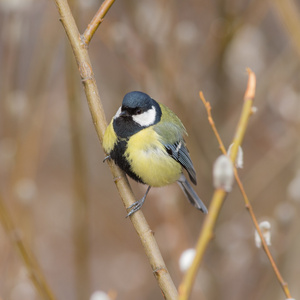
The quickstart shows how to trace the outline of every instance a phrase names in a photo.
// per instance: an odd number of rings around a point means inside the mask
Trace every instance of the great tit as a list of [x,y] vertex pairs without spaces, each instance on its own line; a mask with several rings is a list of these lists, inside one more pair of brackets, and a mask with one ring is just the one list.
[[207,214],[207,209],[185,177],[182,169],[186,170],[192,183],[196,185],[196,174],[183,137],[186,133],[186,130],[179,118],[168,108],[164,105],[157,102],[148,95],[142,92],[136,91],[125,94],[122,104],[106,129],[103,140],[103,146],[105,151],[108,155],[105,159],[111,158],[125,173],[138,182],[148,185],[148,189],[142,199],[130,206],[128,216],[139,210],[142,206],[151,187],[162,187],[173,183],[177,181],[190,202],[198,209]]

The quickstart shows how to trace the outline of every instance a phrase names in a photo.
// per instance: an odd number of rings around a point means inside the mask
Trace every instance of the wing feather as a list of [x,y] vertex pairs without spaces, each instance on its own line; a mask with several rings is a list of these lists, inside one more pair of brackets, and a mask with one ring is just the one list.
[[196,177],[196,173],[187,148],[185,146],[184,140],[177,142],[173,144],[164,145],[168,153],[171,157],[177,161],[185,168],[189,175],[191,181],[195,184],[197,184]]
[[160,107],[162,111],[162,116],[161,121],[154,125],[154,129],[157,133],[160,138],[161,143],[163,144],[167,152],[173,159],[177,161],[185,168],[189,175],[190,180],[196,185],[196,173],[187,148],[186,147],[185,142],[183,136],[187,135],[186,130],[184,126],[178,117],[168,108],[160,103]]

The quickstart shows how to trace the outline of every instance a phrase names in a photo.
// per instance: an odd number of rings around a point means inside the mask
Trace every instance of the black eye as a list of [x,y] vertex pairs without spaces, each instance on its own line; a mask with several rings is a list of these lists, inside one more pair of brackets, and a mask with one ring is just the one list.
[[138,115],[142,113],[142,109],[137,109],[135,113]]

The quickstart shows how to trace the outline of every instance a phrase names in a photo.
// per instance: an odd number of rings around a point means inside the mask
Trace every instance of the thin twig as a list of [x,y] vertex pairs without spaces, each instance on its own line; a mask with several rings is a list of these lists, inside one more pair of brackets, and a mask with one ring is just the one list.
[[263,235],[261,231],[257,220],[255,215],[251,204],[244,189],[242,182],[241,183],[236,167],[234,170],[235,178],[237,182],[244,199],[245,205],[249,213],[254,224],[255,228],[259,235],[262,243],[263,248],[268,258],[276,276],[285,294],[287,299],[288,299],[292,298],[289,290],[288,285],[284,280],[280,273],[280,272],[274,260],[270,251]]
[[[55,0],[61,19],[63,25],[70,42],[74,54],[85,91],[87,100],[97,134],[102,145],[103,137],[107,124],[101,101],[88,54],[87,47],[83,44],[76,24],[68,4],[66,0]],[[175,286],[166,267],[155,239],[152,232],[141,211],[138,211],[130,218],[136,231],[140,238],[154,274],[160,287],[165,299],[176,299],[178,294]],[[108,161],[114,180],[125,207],[129,206],[135,202],[135,198],[125,175],[113,162]]]
[[[208,210],[209,212],[204,221],[203,227],[200,233],[196,248],[196,254],[193,263],[186,273],[182,282],[179,288],[179,300],[186,300],[189,298],[196,275],[208,245],[213,235],[213,231],[221,208],[227,193],[224,189],[219,189],[215,190],[210,206]],[[230,157],[233,163],[237,157],[238,148],[241,144],[247,127],[249,118],[252,113],[252,105],[255,92],[255,74],[248,69],[249,76],[247,89],[244,98],[244,103],[240,119],[236,131],[233,141]],[[209,113],[209,121],[213,126],[214,132],[217,132],[210,114],[210,106],[207,104],[204,105]],[[220,143],[220,148],[225,150],[224,144]],[[217,136],[219,143],[221,140],[218,133]]]
[[0,196],[0,221],[7,235],[10,239],[13,246],[19,253],[23,261],[30,278],[36,289],[42,298],[46,300],[54,300],[56,299],[48,285],[42,271],[36,258],[30,248],[25,242],[22,238],[17,228],[14,223],[1,195]]
[[210,103],[206,101],[202,92],[201,90],[199,93],[200,98],[202,101],[207,111],[208,116],[208,120],[211,126],[218,141],[219,145],[220,148],[223,153],[226,153],[226,149],[217,130],[213,119],[211,113],[211,107]]
[[[273,258],[259,226],[251,204],[246,193],[243,185],[240,179],[236,168],[234,166],[234,172],[235,178],[244,199],[245,205],[249,213],[254,224],[255,228],[259,235],[261,239],[263,248],[270,262],[276,276],[285,294],[287,299],[292,298],[287,284],[283,279]],[[210,103],[206,101],[204,97],[202,92],[200,92],[200,97],[203,103],[206,108],[209,122],[214,132],[219,144],[222,153],[225,154],[227,153],[226,149],[222,141],[216,128],[211,114],[211,110]],[[255,94],[254,95],[255,89],[255,78],[253,78],[249,84],[244,98],[245,100],[249,99],[250,100],[254,98]]]
[[82,39],[85,44],[88,45],[97,29],[102,22],[106,14],[112,5],[115,1],[116,0],[105,0],[102,4],[92,20],[87,27],[83,35],[82,34]]

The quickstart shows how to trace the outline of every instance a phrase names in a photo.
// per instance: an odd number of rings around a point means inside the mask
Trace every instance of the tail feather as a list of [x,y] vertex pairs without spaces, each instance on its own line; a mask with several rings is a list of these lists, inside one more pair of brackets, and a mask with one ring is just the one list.
[[198,196],[190,184],[187,180],[183,174],[177,182],[183,191],[187,198],[191,203],[194,206],[198,209],[202,211],[203,213],[207,214],[208,212],[207,208]]

